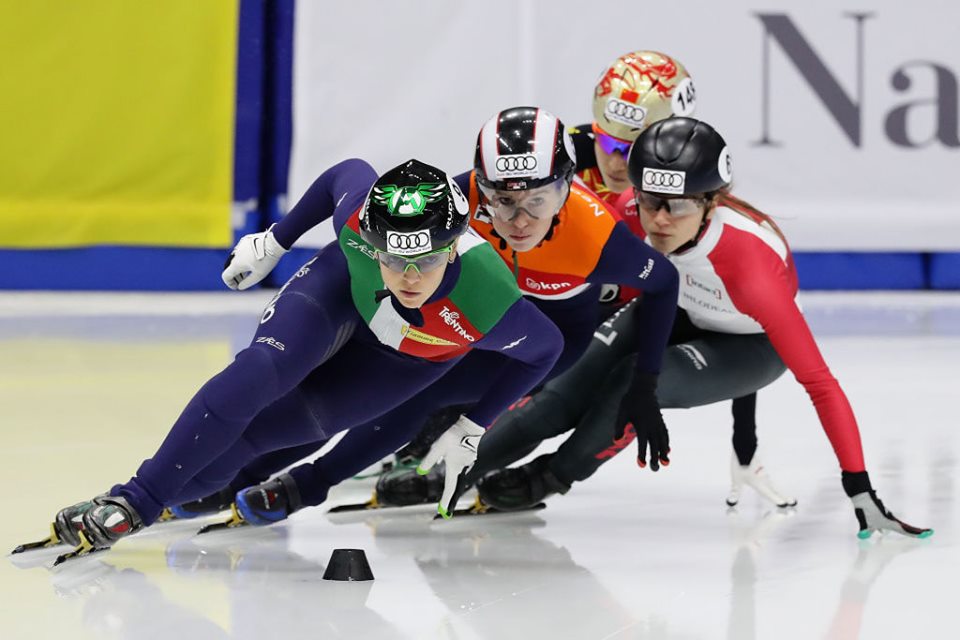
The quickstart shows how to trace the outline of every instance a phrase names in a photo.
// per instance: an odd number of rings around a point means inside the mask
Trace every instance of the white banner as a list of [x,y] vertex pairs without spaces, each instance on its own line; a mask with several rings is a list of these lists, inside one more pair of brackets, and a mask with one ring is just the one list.
[[[695,79],[698,101],[696,116],[713,124],[731,145],[736,193],[778,219],[796,250],[960,250],[960,132],[958,128],[958,77],[960,73],[960,3],[931,0],[866,2],[765,2],[693,0],[659,4],[599,1],[586,4],[564,0],[489,0],[479,3],[440,0],[321,2],[304,1],[297,4],[294,98],[295,137],[289,195],[294,202],[323,170],[346,157],[363,157],[381,172],[414,156],[456,174],[471,167],[476,136],[484,121],[505,107],[529,104],[549,109],[570,125],[590,122],[592,90],[601,71],[619,55],[638,48],[662,51],[679,59]],[[308,236],[305,245],[324,243],[322,234]]]

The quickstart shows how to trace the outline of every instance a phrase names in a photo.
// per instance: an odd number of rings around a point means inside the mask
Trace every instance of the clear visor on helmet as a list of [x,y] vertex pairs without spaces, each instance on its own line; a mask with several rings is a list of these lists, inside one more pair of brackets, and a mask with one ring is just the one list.
[[411,258],[396,255],[381,251],[376,252],[379,262],[390,270],[399,273],[405,273],[408,269],[413,268],[421,274],[435,271],[448,260],[453,247],[452,245]]
[[478,185],[485,199],[484,205],[491,215],[503,221],[510,222],[517,218],[521,211],[535,220],[551,217],[558,213],[569,195],[569,185],[566,179],[560,178],[552,182],[536,188],[525,190],[496,190],[482,185]]
[[648,193],[640,190],[635,190],[635,199],[638,207],[649,213],[654,215],[662,208],[670,215],[674,217],[682,217],[702,213],[707,199],[701,196],[693,197],[665,197]]

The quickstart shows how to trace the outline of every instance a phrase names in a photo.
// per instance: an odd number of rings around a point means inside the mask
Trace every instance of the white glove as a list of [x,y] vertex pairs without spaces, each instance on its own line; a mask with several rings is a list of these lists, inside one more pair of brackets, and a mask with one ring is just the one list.
[[221,277],[224,283],[230,288],[236,290],[245,290],[258,283],[266,277],[274,268],[279,260],[287,251],[277,241],[272,232],[273,224],[267,231],[243,236],[230,254]]
[[455,507],[453,503],[460,492],[456,490],[464,477],[476,460],[479,442],[486,430],[463,415],[453,425],[436,440],[415,471],[420,475],[425,475],[441,459],[445,461],[446,466],[443,491],[437,512],[446,519],[451,518]]

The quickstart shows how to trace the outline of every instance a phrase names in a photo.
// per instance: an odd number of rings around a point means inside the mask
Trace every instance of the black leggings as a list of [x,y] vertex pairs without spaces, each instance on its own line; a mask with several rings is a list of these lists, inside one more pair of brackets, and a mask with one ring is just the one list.
[[[498,419],[481,440],[477,462],[467,478],[472,483],[490,471],[504,467],[528,454],[544,440],[573,429],[572,433],[551,458],[550,469],[563,483],[584,480],[629,443],[631,437],[614,440],[615,422],[621,398],[627,391],[634,367],[636,346],[635,303],[631,303],[599,327],[587,352],[572,368],[546,385],[541,392],[520,402]],[[662,408],[689,408],[737,398],[733,414],[750,428],[740,428],[733,439],[755,439],[753,416],[756,391],[777,379],[786,369],[765,334],[726,334],[695,328],[681,309],[665,356],[658,384],[658,398]]]
[[[631,441],[632,437],[614,441],[614,423],[621,399],[630,382],[636,347],[635,311],[638,301],[628,304],[598,328],[587,351],[573,367],[544,386],[539,392],[519,401],[490,428],[481,441],[477,461],[467,478],[471,485],[487,472],[504,467],[532,452],[544,440],[571,430],[575,430],[552,457],[550,467],[557,478],[567,483],[587,478]],[[754,416],[757,390],[777,379],[786,369],[765,334],[725,334],[696,328],[683,311],[679,309],[659,379],[658,396],[661,408],[690,408],[733,398],[734,447],[743,465],[751,459],[756,443]],[[323,442],[274,452],[246,467],[231,484],[232,491],[261,482],[275,472],[314,453]],[[431,418],[408,448],[417,457],[422,457],[431,444],[471,405],[463,405],[440,411]]]

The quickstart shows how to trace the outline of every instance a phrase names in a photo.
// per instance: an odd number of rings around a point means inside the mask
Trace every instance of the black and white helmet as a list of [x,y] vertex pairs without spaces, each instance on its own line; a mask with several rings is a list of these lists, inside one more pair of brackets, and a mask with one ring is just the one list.
[[553,114],[535,107],[514,107],[500,112],[484,125],[478,136],[474,165],[477,181],[484,187],[497,190],[524,190],[537,188],[561,179],[569,183],[575,173],[576,161],[573,143],[562,122]]
[[631,147],[628,159],[628,174],[630,181],[638,190],[670,196],[683,196],[710,193],[730,186],[732,181],[732,170],[729,149],[723,137],[711,126],[703,121],[684,117],[675,117],[656,122],[643,131]]

